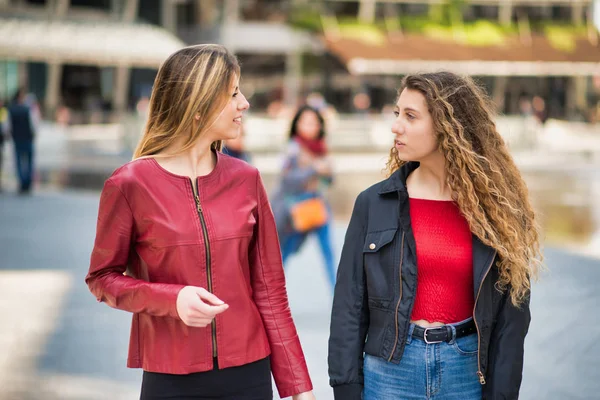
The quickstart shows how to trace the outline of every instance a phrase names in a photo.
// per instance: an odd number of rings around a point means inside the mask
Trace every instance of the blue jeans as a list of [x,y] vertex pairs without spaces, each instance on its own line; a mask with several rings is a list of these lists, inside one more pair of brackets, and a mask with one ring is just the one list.
[[31,186],[33,175],[33,141],[14,141],[16,169],[20,183],[20,191],[29,191]]
[[[336,272],[330,234],[330,222],[327,222],[325,225],[310,232],[307,234],[316,233],[325,262],[326,271],[328,280],[332,288],[335,286]],[[286,259],[298,248],[300,242],[304,240],[304,236],[307,233],[293,233],[286,238],[285,243],[282,243],[282,260],[285,266]]]
[[452,400],[481,400],[482,390],[477,374],[477,350],[478,342],[477,333],[447,342],[428,344],[421,340],[411,336],[415,325],[411,323],[403,356],[399,364],[395,364],[381,358],[365,354],[364,365],[364,387],[363,400],[423,400],[427,399]]

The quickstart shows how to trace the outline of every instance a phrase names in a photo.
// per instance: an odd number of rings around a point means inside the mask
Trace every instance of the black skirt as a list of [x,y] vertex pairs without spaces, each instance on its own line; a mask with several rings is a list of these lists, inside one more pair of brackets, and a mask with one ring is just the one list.
[[215,368],[210,371],[194,373],[186,375],[178,375],[148,372],[144,370],[143,375],[140,400],[176,399],[181,400],[213,400],[217,399],[242,400],[273,400],[270,362],[268,357],[261,360],[240,366],[222,369],[218,369],[215,362]]

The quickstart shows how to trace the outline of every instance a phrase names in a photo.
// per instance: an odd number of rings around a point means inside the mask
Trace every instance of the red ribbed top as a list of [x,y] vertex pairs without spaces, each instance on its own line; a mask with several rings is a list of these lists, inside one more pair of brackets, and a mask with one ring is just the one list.
[[417,289],[412,316],[412,320],[425,320],[432,322],[452,323],[462,321],[472,316],[474,304],[473,287],[472,235],[466,220],[461,214],[455,202],[410,198],[411,223],[416,243],[417,263]]

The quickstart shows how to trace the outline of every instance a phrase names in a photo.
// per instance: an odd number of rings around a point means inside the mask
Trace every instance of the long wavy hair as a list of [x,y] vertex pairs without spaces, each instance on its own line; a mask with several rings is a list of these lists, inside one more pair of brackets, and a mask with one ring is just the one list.
[[[133,159],[146,156],[153,156],[159,153],[164,156],[180,154],[191,148],[195,143],[215,122],[229,99],[230,86],[234,78],[240,75],[240,69],[237,59],[224,46],[212,44],[203,44],[183,48],[172,54],[161,66],[155,79],[149,105],[149,116],[141,139],[134,153]],[[175,143],[180,142],[183,137],[182,146],[173,154],[160,153]],[[223,141],[215,141],[210,147],[221,151]],[[193,120],[199,114],[198,126],[194,129]]]
[[[439,148],[446,160],[447,182],[452,192],[452,196],[469,224],[471,230],[482,242],[496,250],[499,256],[499,279],[495,286],[501,291],[510,290],[510,297],[513,304],[518,307],[530,291],[530,280],[538,277],[542,259],[538,224],[530,201],[527,187],[495,125],[495,108],[483,90],[472,79],[447,72],[408,75],[404,78],[399,93],[406,89],[414,90],[423,94],[432,118]],[[396,149],[392,147],[386,168],[390,175],[406,162],[399,159]]]

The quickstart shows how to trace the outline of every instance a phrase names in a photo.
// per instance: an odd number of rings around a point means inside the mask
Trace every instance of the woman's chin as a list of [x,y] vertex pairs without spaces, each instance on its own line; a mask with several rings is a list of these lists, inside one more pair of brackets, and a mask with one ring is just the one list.
[[416,161],[413,158],[405,154],[399,153],[397,155],[398,159],[402,161],[403,162],[407,162]]
[[228,140],[232,140],[238,138],[240,134],[240,130],[239,129],[237,130],[233,130],[222,134],[220,140],[224,140],[224,141]]

